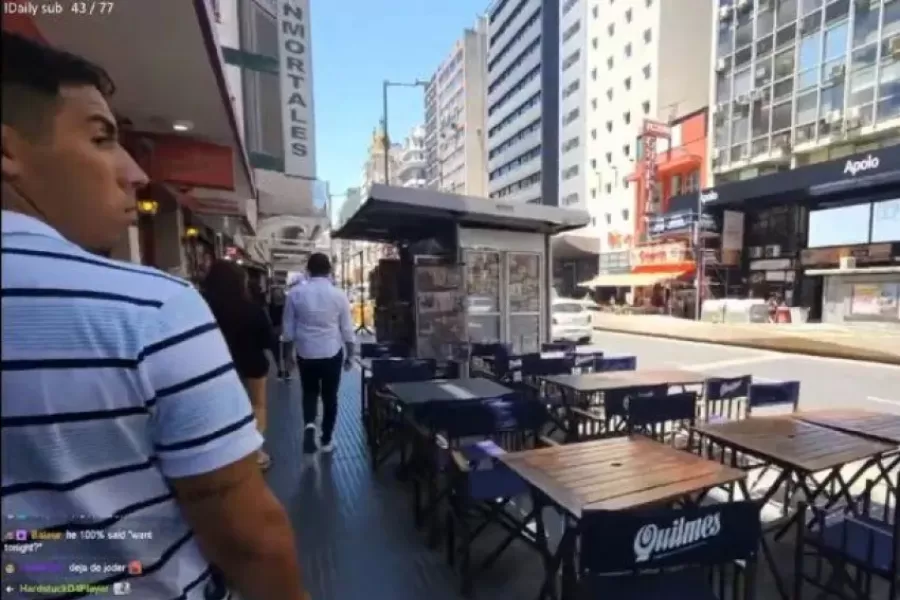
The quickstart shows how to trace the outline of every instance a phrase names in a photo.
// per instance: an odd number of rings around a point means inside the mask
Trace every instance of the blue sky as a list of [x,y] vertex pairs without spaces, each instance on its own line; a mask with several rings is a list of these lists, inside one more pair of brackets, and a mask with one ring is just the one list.
[[[478,15],[486,10],[489,0],[338,0],[311,2],[317,166],[318,178],[329,182],[332,195],[343,194],[346,188],[359,185],[372,130],[380,121],[382,113],[382,81],[411,82],[418,78],[426,81],[448,53],[465,28],[473,26]],[[391,88],[389,98],[389,133],[394,140],[400,141],[412,127],[423,121],[424,103],[422,89]],[[339,205],[343,198],[335,198],[335,204]]]

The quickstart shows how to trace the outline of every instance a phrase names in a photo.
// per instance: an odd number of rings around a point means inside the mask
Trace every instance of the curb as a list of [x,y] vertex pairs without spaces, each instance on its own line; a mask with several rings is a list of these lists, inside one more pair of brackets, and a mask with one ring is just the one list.
[[806,349],[797,348],[787,344],[780,344],[770,340],[749,339],[739,340],[712,340],[698,336],[629,330],[595,325],[594,329],[598,331],[674,340],[679,341],[686,341],[773,351],[799,355],[850,360],[861,362],[869,362],[893,366],[900,366],[900,357],[888,355],[876,352],[856,352],[848,351],[843,347],[825,343],[817,344],[816,350],[811,352]]

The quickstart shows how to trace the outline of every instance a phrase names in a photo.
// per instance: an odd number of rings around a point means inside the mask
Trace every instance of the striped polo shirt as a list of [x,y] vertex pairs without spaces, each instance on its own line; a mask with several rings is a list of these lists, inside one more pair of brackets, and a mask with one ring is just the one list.
[[[246,456],[262,446],[248,398],[233,368],[229,352],[204,299],[186,282],[154,269],[96,257],[68,241],[48,225],[20,214],[2,211],[2,508],[8,529],[64,531],[63,541],[48,541],[32,553],[5,537],[4,548],[18,565],[15,575],[7,576],[3,584],[62,583],[95,583],[95,589],[51,587],[40,597],[77,598],[101,592],[111,595],[113,584],[129,580],[132,599],[200,600],[209,579],[209,568],[175,502],[166,480],[211,472]],[[84,564],[85,572],[72,571],[71,563]],[[126,567],[140,560],[140,574]]]

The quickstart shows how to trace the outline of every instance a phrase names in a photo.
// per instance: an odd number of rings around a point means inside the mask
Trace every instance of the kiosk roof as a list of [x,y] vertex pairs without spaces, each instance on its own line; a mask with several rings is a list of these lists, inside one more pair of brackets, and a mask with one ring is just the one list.
[[547,234],[555,234],[584,227],[591,221],[588,212],[536,204],[503,202],[493,199],[464,196],[427,189],[390,186],[375,184],[368,189],[358,209],[330,235],[334,238],[386,242],[423,239],[433,232],[433,226],[445,225],[449,222],[457,222],[461,227],[483,228]]

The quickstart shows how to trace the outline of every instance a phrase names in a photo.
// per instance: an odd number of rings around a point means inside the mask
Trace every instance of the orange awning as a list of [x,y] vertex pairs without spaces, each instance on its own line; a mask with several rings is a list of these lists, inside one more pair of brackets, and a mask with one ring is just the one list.
[[[682,148],[675,148],[670,151],[660,151],[657,157],[656,166],[658,174],[666,174],[671,172],[684,170],[690,167],[695,167],[701,163],[701,157],[697,155],[689,153]],[[642,177],[644,170],[644,163],[641,161],[636,161],[636,171],[626,178],[630,181],[636,181]]]
[[673,279],[694,271],[695,269],[695,264],[692,260],[676,263],[664,263],[656,264],[638,265],[633,268],[633,273],[652,274],[671,274],[671,278]]

